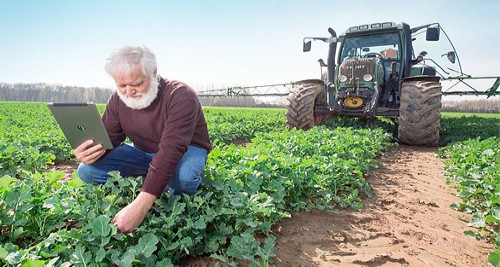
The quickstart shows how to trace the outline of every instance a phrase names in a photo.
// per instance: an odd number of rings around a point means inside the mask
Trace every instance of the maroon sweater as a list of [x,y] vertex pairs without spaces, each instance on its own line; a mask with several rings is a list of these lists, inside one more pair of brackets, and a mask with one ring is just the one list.
[[175,170],[178,163],[190,145],[202,148],[210,152],[211,148],[206,121],[198,98],[194,90],[182,82],[161,78],[157,98],[146,109],[136,110],[127,107],[115,91],[108,101],[102,120],[112,141],[114,147],[118,146],[128,137],[138,149],[151,153],[156,153],[149,167],[146,178],[141,190],[155,195],[159,197],[165,189]]

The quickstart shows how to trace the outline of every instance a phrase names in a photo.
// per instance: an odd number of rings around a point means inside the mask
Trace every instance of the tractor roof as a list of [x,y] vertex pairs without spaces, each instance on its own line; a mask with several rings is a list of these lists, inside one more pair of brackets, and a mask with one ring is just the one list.
[[361,34],[369,32],[378,31],[384,31],[391,30],[402,29],[402,25],[392,22],[384,22],[380,23],[377,23],[365,24],[351,27],[341,34],[341,36],[346,35],[357,34]]

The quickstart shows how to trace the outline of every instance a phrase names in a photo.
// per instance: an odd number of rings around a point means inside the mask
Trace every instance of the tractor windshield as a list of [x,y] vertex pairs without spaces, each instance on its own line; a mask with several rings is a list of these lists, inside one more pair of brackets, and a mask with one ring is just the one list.
[[398,33],[384,33],[384,34],[356,36],[346,36],[344,40],[340,58],[339,59],[339,65],[343,62],[345,58],[364,57],[374,57],[399,60],[401,58],[400,45],[400,39]]
[[420,65],[429,66],[435,69],[438,75],[445,79],[462,75],[462,71],[458,56],[451,42],[445,32],[439,25],[435,27],[439,27],[440,35],[439,40],[433,41],[427,40],[426,32],[428,28],[424,28],[412,33],[414,59],[421,54],[424,59],[416,65]]

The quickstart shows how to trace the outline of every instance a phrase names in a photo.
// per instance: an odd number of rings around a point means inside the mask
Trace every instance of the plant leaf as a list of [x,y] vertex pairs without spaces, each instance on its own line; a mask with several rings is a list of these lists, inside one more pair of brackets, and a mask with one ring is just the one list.
[[500,266],[500,249],[498,249],[491,252],[488,257],[488,261],[492,264],[497,267]]
[[92,234],[95,236],[99,236],[103,237],[108,236],[111,231],[110,220],[107,216],[101,215],[100,215],[93,221],[92,226]]
[[155,252],[157,248],[156,245],[157,244],[159,240],[158,239],[154,234],[150,233],[140,238],[137,245],[133,247],[136,251],[138,255],[143,254],[146,258],[151,256],[153,252]]

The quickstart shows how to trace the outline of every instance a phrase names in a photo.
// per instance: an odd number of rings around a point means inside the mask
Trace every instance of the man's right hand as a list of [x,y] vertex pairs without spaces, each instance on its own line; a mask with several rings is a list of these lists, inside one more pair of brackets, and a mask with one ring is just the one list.
[[86,164],[91,164],[98,160],[106,151],[102,146],[101,144],[93,145],[93,140],[87,140],[79,146],[74,150],[74,153],[77,159]]

